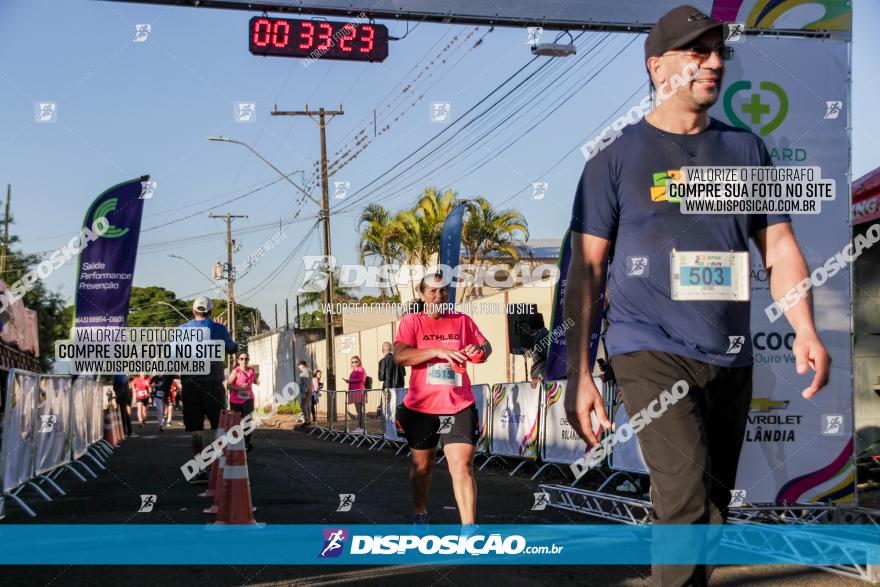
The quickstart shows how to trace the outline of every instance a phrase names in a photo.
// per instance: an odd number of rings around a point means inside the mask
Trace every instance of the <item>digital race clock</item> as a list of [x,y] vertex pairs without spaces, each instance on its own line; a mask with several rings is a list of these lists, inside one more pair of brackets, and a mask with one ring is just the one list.
[[320,59],[357,60],[381,62],[387,57],[389,37],[387,26],[369,23],[339,22],[280,18],[254,17],[249,21],[249,49],[252,54]]

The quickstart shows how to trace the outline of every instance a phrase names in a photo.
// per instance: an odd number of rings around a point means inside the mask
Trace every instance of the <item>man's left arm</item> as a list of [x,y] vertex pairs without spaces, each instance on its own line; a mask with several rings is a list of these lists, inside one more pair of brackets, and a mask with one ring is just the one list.
[[[769,280],[771,294],[774,300],[779,300],[797,284],[808,277],[808,267],[800,250],[789,222],[779,222],[757,231],[754,236],[756,244],[762,255]],[[828,382],[831,359],[818,337],[813,318],[811,293],[784,312],[795,333],[793,352],[795,356],[797,373],[805,376],[811,368],[815,373],[812,382],[802,393],[804,398],[809,399],[821,390]]]

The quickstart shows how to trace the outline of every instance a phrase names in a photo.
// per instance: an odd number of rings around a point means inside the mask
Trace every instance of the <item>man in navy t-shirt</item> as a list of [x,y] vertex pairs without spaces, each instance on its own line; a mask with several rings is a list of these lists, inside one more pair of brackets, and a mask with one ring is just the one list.
[[[589,418],[592,411],[605,429],[611,426],[588,368],[589,326],[596,322],[609,256],[606,345],[629,415],[647,409],[651,419],[639,431],[634,423],[650,476],[654,521],[674,525],[725,521],[737,469],[752,392],[748,250],[751,239],[763,257],[774,299],[779,297],[809,274],[786,215],[681,214],[679,201],[667,191],[667,181],[680,179],[682,166],[769,166],[771,161],[764,143],[751,133],[709,118],[708,110],[718,99],[729,49],[722,44],[722,25],[692,6],[680,6],[660,19],[646,39],[644,56],[653,87],[663,99],[646,118],[630,126],[588,161],[578,186],[571,219],[572,256],[565,297],[565,315],[577,324],[568,335],[568,386],[565,401],[569,421],[590,445],[598,442]],[[815,370],[813,381],[803,394],[808,399],[826,384],[830,360],[816,333],[809,301],[803,301],[785,313],[796,334],[793,350],[799,375]],[[655,581],[662,584],[705,584],[710,571],[702,567],[681,565],[654,568]],[[683,85],[672,81],[689,69],[693,75]]]

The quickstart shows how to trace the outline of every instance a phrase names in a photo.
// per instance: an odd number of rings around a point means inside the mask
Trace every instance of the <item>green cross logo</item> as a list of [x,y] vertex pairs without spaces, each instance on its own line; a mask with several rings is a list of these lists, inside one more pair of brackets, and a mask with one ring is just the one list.
[[771,114],[771,104],[763,101],[760,93],[756,92],[752,93],[749,100],[740,106],[740,111],[749,122],[744,122],[737,114],[732,105],[733,96],[739,91],[752,89],[752,82],[745,80],[741,80],[730,85],[723,97],[723,107],[725,114],[733,125],[748,130],[753,130],[753,127],[757,127],[757,132],[762,136],[766,136],[778,127],[784,120],[788,112],[788,98],[782,87],[775,83],[767,81],[760,82],[759,89],[774,95],[778,101],[778,109],[775,115],[765,123],[765,118]]
[[[118,202],[118,198],[110,198],[103,202],[95,211],[92,218],[92,224],[94,224],[95,220],[101,217],[107,218],[110,212],[116,210]],[[117,238],[122,236],[129,232],[129,228],[120,229],[111,224],[109,224],[108,230],[101,235],[104,238]]]

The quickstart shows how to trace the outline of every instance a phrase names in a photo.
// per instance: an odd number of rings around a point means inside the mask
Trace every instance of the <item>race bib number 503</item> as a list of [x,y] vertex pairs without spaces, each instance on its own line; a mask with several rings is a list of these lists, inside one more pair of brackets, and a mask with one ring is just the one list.
[[750,301],[749,267],[749,253],[745,251],[737,252],[677,251],[673,250],[671,254],[671,295],[673,300],[682,301]]

